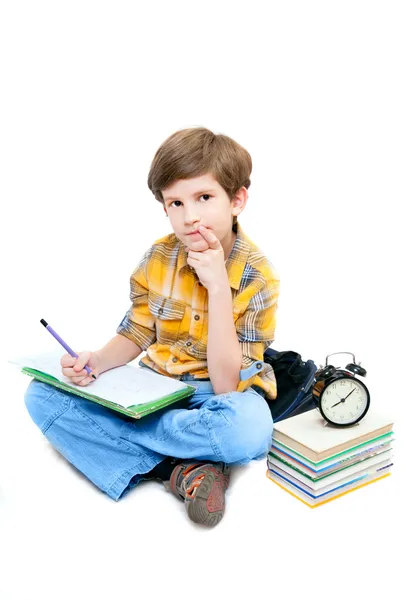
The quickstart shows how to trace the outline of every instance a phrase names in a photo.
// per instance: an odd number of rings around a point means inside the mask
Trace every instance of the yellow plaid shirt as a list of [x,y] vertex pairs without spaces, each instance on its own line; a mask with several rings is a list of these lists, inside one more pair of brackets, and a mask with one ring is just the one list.
[[[147,353],[139,362],[163,375],[178,378],[185,373],[192,373],[196,379],[209,377],[207,358],[208,324],[208,291],[199,281],[195,270],[187,264],[187,254],[183,243],[172,233],[157,240],[143,256],[130,278],[130,298],[132,303],[117,329],[117,333],[126,336]],[[233,314],[237,335],[242,347],[242,361],[237,391],[242,392],[253,384],[265,390],[265,397],[271,400],[276,398],[276,379],[271,365],[263,362],[264,353],[274,339],[277,304],[279,292],[279,277],[270,261],[244,233],[237,222],[237,235],[231,252],[225,263],[232,294]]]

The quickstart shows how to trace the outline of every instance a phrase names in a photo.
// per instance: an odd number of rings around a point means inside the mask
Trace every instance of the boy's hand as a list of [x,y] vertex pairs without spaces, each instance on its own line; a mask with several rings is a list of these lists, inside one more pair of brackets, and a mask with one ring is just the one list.
[[85,386],[95,380],[87,373],[83,366],[87,365],[97,377],[100,373],[99,369],[100,365],[100,359],[97,353],[98,352],[84,351],[79,353],[78,354],[78,358],[73,357],[69,354],[63,355],[60,360],[63,375],[69,378],[74,384],[81,386]]
[[221,243],[212,231],[210,231],[203,226],[199,226],[199,231],[208,248],[201,251],[191,250],[186,247],[188,254],[187,263],[195,269],[200,281],[209,291],[220,284],[224,281],[228,281],[227,271],[225,266],[224,253]]

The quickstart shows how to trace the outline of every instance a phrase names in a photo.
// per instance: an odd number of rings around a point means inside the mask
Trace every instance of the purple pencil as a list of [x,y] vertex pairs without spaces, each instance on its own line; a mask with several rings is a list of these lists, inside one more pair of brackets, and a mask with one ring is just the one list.
[[[78,356],[62,339],[44,319],[39,320],[44,326],[51,334],[64,348],[71,356],[77,358]],[[95,379],[96,379],[96,377],[92,372],[90,368],[86,365],[85,365],[84,369]]]

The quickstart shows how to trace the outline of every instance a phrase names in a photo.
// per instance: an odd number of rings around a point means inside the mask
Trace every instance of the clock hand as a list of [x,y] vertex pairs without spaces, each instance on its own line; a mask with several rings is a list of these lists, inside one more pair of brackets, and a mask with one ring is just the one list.
[[353,388],[353,390],[342,400],[345,401],[349,396],[350,395],[355,391],[355,388]]
[[349,396],[350,395],[355,391],[355,387],[345,398],[340,399],[340,401],[330,407],[332,408],[336,406],[342,402],[346,402],[345,401]]

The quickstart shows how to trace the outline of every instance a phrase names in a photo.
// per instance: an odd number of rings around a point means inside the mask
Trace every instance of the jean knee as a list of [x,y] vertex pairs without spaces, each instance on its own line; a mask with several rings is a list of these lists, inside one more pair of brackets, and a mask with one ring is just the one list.
[[69,406],[70,402],[69,398],[64,394],[59,392],[55,387],[33,379],[28,386],[24,395],[24,399],[27,410],[35,424],[44,432],[60,414],[66,411]]
[[227,444],[224,445],[225,462],[245,463],[256,458],[261,458],[266,456],[272,444],[273,422],[272,415],[267,403],[262,396],[254,392],[247,391],[245,392],[233,392],[229,398],[230,404],[230,411],[226,413],[227,418],[232,421],[231,433],[228,437]]

